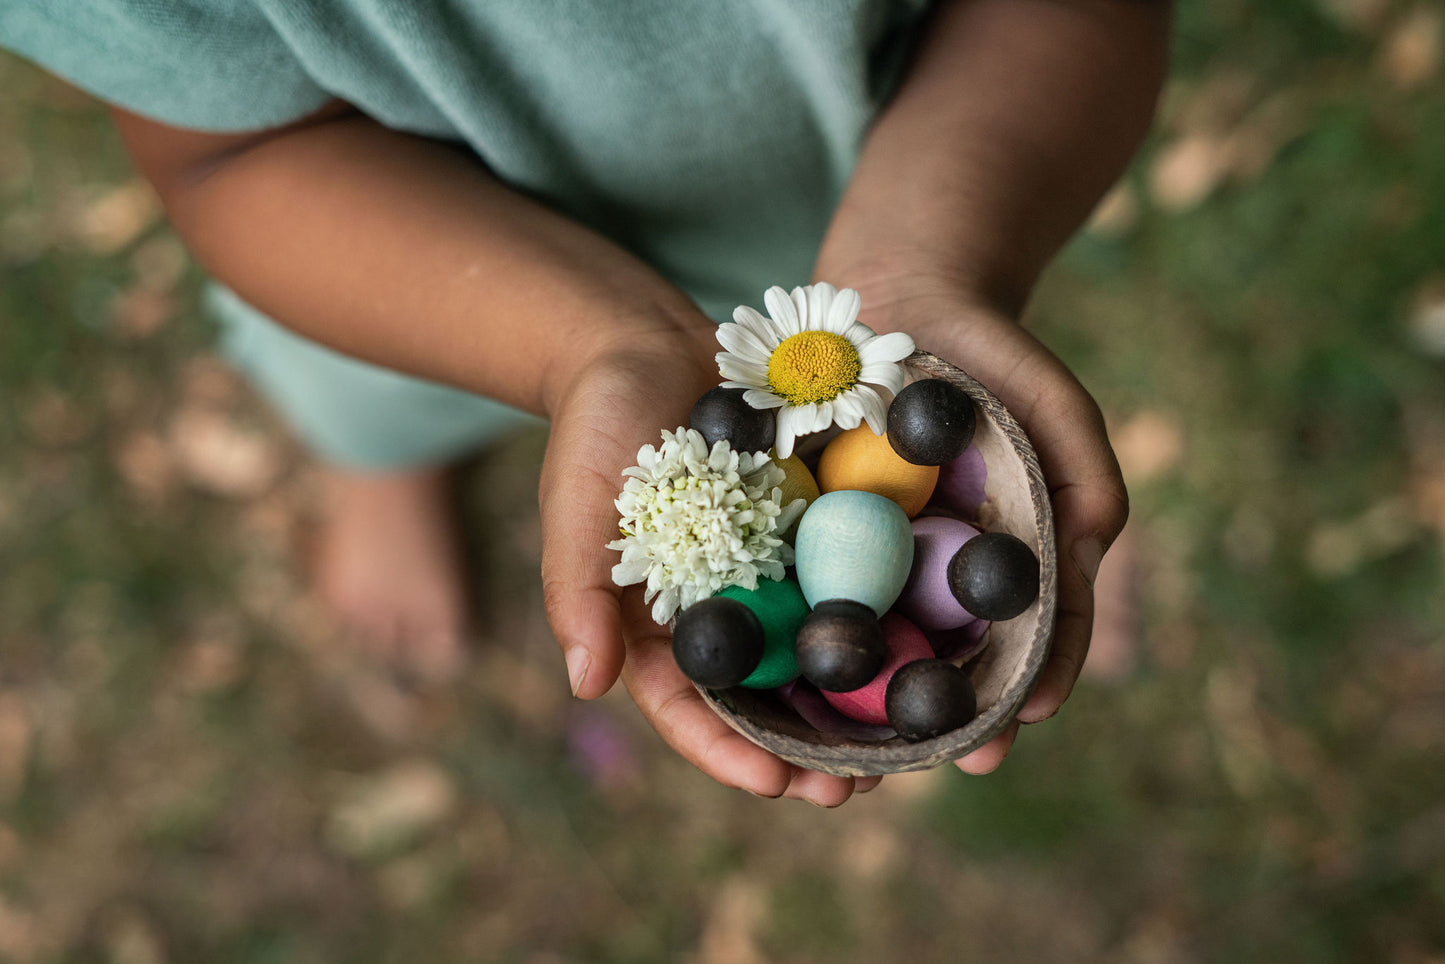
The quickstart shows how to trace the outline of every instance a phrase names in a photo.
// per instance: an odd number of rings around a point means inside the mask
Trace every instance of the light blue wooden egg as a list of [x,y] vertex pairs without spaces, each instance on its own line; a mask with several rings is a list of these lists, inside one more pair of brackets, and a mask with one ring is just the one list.
[[859,490],[836,490],[823,495],[808,506],[798,526],[795,545],[796,575],[805,598],[811,606],[828,599],[848,599],[865,604],[881,616],[891,608],[908,579],[914,551],[914,541],[909,520],[898,504],[883,496]]

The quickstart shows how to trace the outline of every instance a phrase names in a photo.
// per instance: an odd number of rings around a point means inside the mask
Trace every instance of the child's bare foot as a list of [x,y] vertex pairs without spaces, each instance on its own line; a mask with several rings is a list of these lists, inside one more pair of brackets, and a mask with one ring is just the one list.
[[464,663],[469,610],[455,508],[451,499],[449,470],[441,468],[385,473],[365,473],[330,469],[321,471],[323,503],[312,552],[316,592],[366,648],[394,668],[431,682],[453,677]]

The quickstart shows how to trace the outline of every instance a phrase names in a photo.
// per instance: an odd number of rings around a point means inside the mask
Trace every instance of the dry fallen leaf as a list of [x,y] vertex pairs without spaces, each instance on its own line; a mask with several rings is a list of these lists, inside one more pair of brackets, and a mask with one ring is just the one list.
[[1171,108],[1165,121],[1165,126],[1183,136],[1218,133],[1232,126],[1241,118],[1258,95],[1260,83],[1254,72],[1236,67],[1224,67],[1213,71],[1197,83],[1180,82],[1170,88]]
[[436,763],[422,758],[399,763],[384,771],[358,779],[345,790],[327,818],[324,832],[327,840],[338,852],[357,857],[372,856],[404,844],[452,815],[458,803],[458,792],[450,775]]
[[205,408],[193,406],[182,409],[172,421],[168,437],[170,451],[181,472],[192,484],[216,494],[237,498],[252,498],[269,489],[279,476],[283,463],[281,448],[275,440],[260,432],[242,428],[222,413]]
[[1378,54],[1377,67],[1391,83],[1402,90],[1414,89],[1429,80],[1438,70],[1441,52],[1442,19],[1440,10],[1433,4],[1422,4],[1415,7],[1399,21],[1384,40]]
[[1420,350],[1434,357],[1445,357],[1445,279],[1437,278],[1426,283],[1417,294],[1408,322],[1408,329],[1411,340]]
[[711,905],[699,939],[695,960],[699,964],[748,964],[765,960],[756,942],[756,933],[765,920],[768,904],[761,884],[739,873],[723,883]]
[[165,501],[173,491],[177,478],[176,466],[170,450],[156,433],[145,431],[138,431],[123,437],[113,450],[113,458],[117,470],[133,495],[146,502],[157,504]]
[[164,232],[138,246],[130,259],[137,283],[144,288],[154,291],[170,291],[183,279],[189,263],[189,257],[180,242],[170,232]]
[[1343,25],[1360,33],[1371,34],[1378,30],[1390,8],[1391,0],[1318,0],[1322,10]]
[[175,315],[177,308],[176,299],[168,292],[135,285],[119,294],[113,300],[111,305],[112,327],[121,336],[131,339],[142,339],[155,334]]
[[1193,208],[1205,200],[1227,177],[1233,161],[1233,152],[1229,139],[1221,134],[1194,133],[1182,136],[1159,150],[1155,157],[1149,173],[1150,195],[1156,205],[1165,211],[1179,213]]
[[1126,235],[1137,224],[1139,208],[1138,199],[1132,187],[1126,182],[1121,181],[1113,187],[1095,208],[1086,226],[1086,231],[1097,236],[1107,238],[1117,238]]
[[1183,453],[1184,445],[1182,430],[1177,420],[1168,413],[1150,410],[1135,414],[1110,436],[1126,480],[1131,484],[1146,482],[1168,471],[1177,465]]
[[83,205],[77,213],[72,229],[73,236],[92,253],[104,255],[116,252],[130,244],[163,216],[159,200],[151,186],[143,180],[135,179],[112,189]]
[[1322,522],[1311,531],[1305,550],[1305,562],[1314,573],[1324,578],[1336,579],[1345,577],[1372,560],[1383,557],[1404,547],[1418,534],[1419,524],[1410,500],[1402,496],[1394,496],[1376,503],[1354,518],[1341,521]]

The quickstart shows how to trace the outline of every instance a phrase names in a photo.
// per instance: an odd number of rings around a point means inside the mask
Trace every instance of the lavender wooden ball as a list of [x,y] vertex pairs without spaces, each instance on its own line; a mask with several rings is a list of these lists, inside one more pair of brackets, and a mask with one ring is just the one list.
[[979,535],[979,530],[967,523],[943,516],[930,516],[913,520],[911,526],[914,542],[914,556],[908,579],[893,608],[927,632],[953,629],[973,621],[976,617],[961,605],[950,588],[948,573],[950,561],[964,544]]
[[720,386],[708,391],[697,400],[689,415],[689,427],[701,433],[710,449],[717,440],[726,439],[733,451],[742,452],[770,451],[775,441],[776,420],[773,411],[755,409],[744,400],[744,389],[724,388]]
[[968,447],[975,433],[976,419],[973,403],[961,389],[942,379],[932,378],[913,382],[902,389],[890,404],[887,414],[887,437],[895,452],[909,462],[920,465],[939,466],[954,460]]

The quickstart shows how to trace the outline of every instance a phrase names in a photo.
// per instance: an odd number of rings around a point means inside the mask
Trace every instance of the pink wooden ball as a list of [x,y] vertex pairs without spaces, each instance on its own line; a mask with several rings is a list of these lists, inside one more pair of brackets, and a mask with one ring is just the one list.
[[823,697],[837,710],[852,719],[881,726],[889,725],[884,704],[887,685],[895,671],[903,665],[918,659],[934,658],[932,646],[922,631],[907,619],[893,611],[882,616],[880,620],[888,650],[888,657],[883,667],[875,678],[860,689],[844,693],[822,691]]

